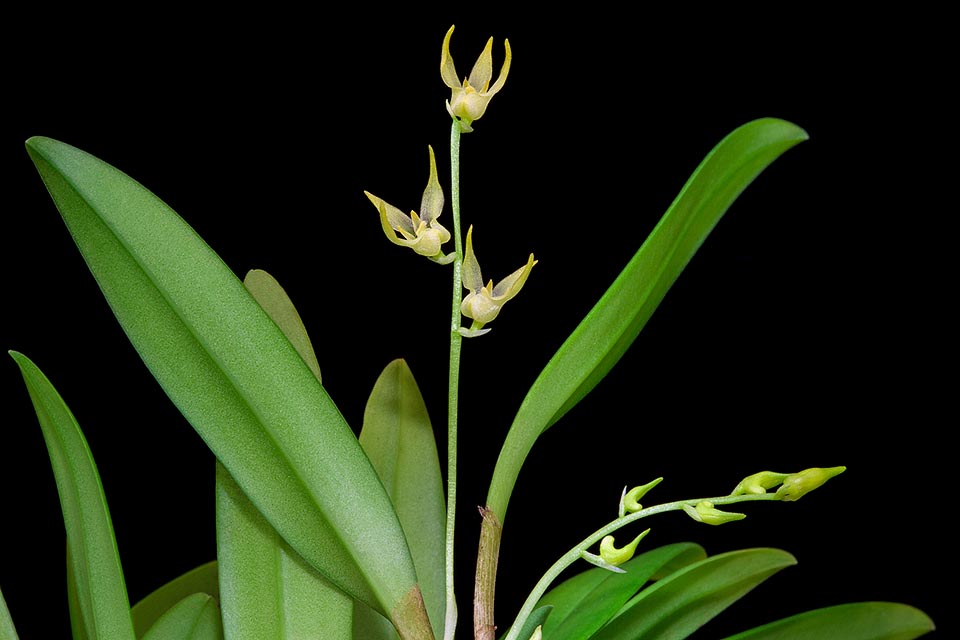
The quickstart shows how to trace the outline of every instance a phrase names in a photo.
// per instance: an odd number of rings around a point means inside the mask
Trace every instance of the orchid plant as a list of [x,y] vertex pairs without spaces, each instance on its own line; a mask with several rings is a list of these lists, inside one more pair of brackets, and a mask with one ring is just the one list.
[[[484,281],[471,224],[463,240],[459,189],[461,134],[472,132],[508,79],[513,54],[507,41],[501,73],[493,83],[493,38],[489,39],[469,74],[461,80],[450,52],[452,26],[441,43],[441,80],[452,91],[445,107],[450,117],[449,229],[440,222],[447,202],[430,145],[428,178],[418,210],[407,213],[367,191],[388,241],[452,271],[446,474],[442,473],[433,426],[413,373],[403,359],[388,363],[369,396],[358,438],[323,385],[319,362],[301,317],[280,283],[264,270],[249,270],[242,282],[177,214],[139,183],[105,162],[62,142],[38,136],[27,141],[28,152],[115,315],[152,374],[216,456],[217,559],[171,581],[131,607],[101,481],[79,425],[48,377],[25,355],[12,351],[38,415],[59,490],[68,542],[68,600],[74,638],[89,640],[271,639],[426,640],[467,636],[454,579],[460,360],[462,340],[496,340],[490,325],[511,315],[503,307],[536,279],[534,254],[508,276]],[[712,526],[744,519],[732,504],[797,500],[845,471],[843,465],[786,472],[759,471],[724,488],[704,487],[708,494],[644,507],[663,478],[644,479],[622,491],[617,512],[548,567],[518,611],[494,614],[499,552],[507,508],[522,466],[537,439],[591,391],[620,359],[714,226],[745,188],[782,154],[808,137],[801,127],[771,117],[746,123],[721,140],[696,169],[649,237],[532,383],[503,443],[483,508],[473,599],[472,634],[476,640],[628,640],[687,637],[770,576],[796,562],[788,552],[766,547],[709,555],[696,543],[679,543],[647,548],[634,523],[673,510]],[[743,631],[730,640],[778,638],[916,638],[934,629],[931,620],[919,610],[897,603],[859,602],[809,611]],[[0,596],[0,640],[17,638],[13,621]],[[478,221],[477,245],[496,240]],[[560,581],[576,565],[586,569]]]

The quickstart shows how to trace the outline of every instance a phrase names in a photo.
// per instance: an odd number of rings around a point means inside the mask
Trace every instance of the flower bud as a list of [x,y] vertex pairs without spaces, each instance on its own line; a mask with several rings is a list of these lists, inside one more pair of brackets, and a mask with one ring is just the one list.
[[845,471],[845,465],[831,468],[812,468],[787,476],[776,493],[777,498],[786,501],[794,501],[821,486],[829,479]]
[[686,513],[696,521],[712,525],[718,525],[733,521],[740,520],[746,517],[745,514],[726,512],[716,509],[712,503],[708,501],[702,501],[693,506],[684,503],[683,508]]

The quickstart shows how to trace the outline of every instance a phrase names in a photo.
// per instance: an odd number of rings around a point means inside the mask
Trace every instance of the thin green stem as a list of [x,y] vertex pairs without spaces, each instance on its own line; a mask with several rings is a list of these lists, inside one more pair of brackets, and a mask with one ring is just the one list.
[[641,510],[613,521],[593,533],[565,554],[551,566],[538,582],[524,603],[504,640],[529,640],[525,638],[519,638],[519,633],[527,619],[535,609],[538,602],[556,578],[568,567],[581,558],[583,553],[606,536],[611,534],[621,528],[645,517],[670,511],[682,510],[685,504],[693,506],[705,500],[717,505],[749,501],[780,500],[774,493],[767,493],[684,500],[666,503]]
[[457,623],[457,609],[454,585],[454,538],[455,534],[458,401],[460,361],[462,337],[459,332],[461,315],[460,310],[462,294],[462,263],[463,257],[460,222],[459,166],[460,124],[453,119],[450,138],[451,178],[451,203],[456,257],[453,264],[453,281],[448,394],[448,479],[445,557],[446,607],[444,630],[444,640],[453,640]]

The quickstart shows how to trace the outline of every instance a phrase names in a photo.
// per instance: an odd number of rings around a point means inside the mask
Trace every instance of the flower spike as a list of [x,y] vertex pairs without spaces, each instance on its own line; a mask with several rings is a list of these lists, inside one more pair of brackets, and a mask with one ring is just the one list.
[[368,192],[363,192],[379,211],[381,224],[385,234],[392,243],[411,248],[417,253],[442,264],[451,263],[457,254],[444,255],[441,246],[452,238],[450,232],[436,221],[442,211],[444,203],[443,192],[438,179],[435,157],[432,147],[428,146],[430,161],[430,173],[427,185],[423,193],[419,215],[413,211],[408,216],[397,208]]
[[462,285],[471,292],[461,302],[461,313],[474,321],[470,329],[460,329],[460,333],[467,337],[479,336],[483,326],[496,318],[504,304],[515,296],[523,287],[533,267],[537,262],[531,252],[526,264],[499,282],[494,287],[493,280],[484,285],[480,267],[473,249],[471,224],[467,232],[465,253],[462,265]]
[[445,104],[448,111],[460,124],[463,132],[472,132],[471,123],[483,115],[491,98],[502,89],[508,74],[512,58],[509,41],[505,40],[505,58],[499,77],[491,88],[490,83],[492,76],[492,52],[493,38],[491,37],[477,60],[469,76],[461,82],[455,68],[454,63],[449,51],[449,44],[455,26],[451,26],[443,41],[440,70],[443,81],[452,91],[451,99]]

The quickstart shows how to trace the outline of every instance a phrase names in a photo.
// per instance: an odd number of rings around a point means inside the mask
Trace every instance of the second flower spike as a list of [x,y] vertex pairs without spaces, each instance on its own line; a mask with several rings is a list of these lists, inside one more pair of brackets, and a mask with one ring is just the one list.
[[438,179],[435,157],[432,148],[428,146],[430,161],[430,173],[427,185],[423,193],[419,215],[414,210],[408,215],[367,191],[363,192],[379,211],[381,224],[388,239],[395,244],[409,247],[417,253],[442,264],[452,262],[456,254],[443,255],[442,245],[451,239],[451,233],[436,221],[442,211],[444,203],[443,192]]

